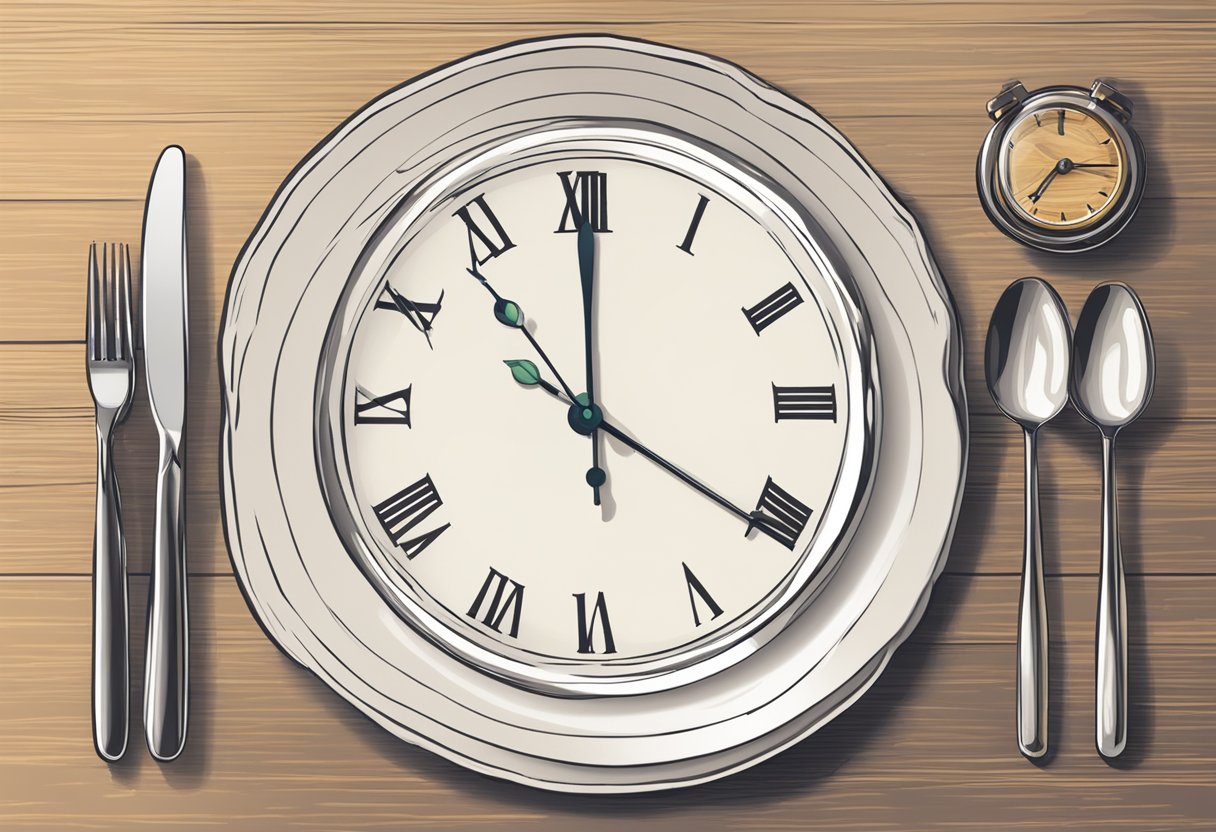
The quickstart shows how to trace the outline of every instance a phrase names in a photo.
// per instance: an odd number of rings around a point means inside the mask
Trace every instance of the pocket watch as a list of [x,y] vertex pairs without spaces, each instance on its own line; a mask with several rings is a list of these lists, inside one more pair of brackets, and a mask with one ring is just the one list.
[[1107,80],[1097,79],[1089,90],[1070,86],[1047,87],[1028,93],[1020,81],[1010,81],[986,107],[995,123],[984,140],[977,160],[977,187],[982,206],[993,223],[1005,234],[1032,248],[1059,253],[1076,253],[1091,250],[1107,243],[1126,227],[1141,201],[1146,175],[1145,153],[1141,141],[1129,124],[1133,111],[1132,102]]

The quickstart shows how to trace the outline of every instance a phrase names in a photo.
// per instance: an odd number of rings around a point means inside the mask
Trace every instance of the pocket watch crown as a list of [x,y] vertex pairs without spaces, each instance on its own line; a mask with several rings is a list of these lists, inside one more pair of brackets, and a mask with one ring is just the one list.
[[1131,119],[1133,112],[1133,106],[1131,101],[1128,97],[1117,90],[1112,82],[1106,79],[1096,79],[1091,86],[1090,97],[1106,105],[1118,117],[1125,122]]
[[987,102],[986,109],[989,116],[992,120],[997,121],[1019,105],[1027,96],[1027,92],[1023,84],[1017,80],[1012,80],[1005,83],[999,93],[994,98]]

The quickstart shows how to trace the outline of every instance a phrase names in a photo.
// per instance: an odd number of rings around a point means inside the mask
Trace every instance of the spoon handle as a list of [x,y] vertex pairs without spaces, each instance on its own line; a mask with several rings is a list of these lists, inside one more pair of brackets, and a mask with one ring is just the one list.
[[1017,722],[1019,750],[1028,758],[1040,758],[1046,753],[1048,745],[1048,638],[1042,555],[1042,538],[1040,525],[1036,431],[1026,430],[1025,435],[1025,546],[1019,610],[1017,688]]
[[1100,589],[1097,616],[1096,695],[1096,742],[1099,753],[1106,758],[1115,758],[1123,752],[1127,737],[1127,628],[1125,579],[1119,540],[1117,498],[1114,459],[1114,436],[1103,436],[1102,528]]

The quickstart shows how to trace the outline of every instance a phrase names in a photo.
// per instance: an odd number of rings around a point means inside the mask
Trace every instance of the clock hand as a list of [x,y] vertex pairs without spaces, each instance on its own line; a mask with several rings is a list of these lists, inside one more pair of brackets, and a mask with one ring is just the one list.
[[1033,202],[1037,202],[1050,184],[1059,173],[1058,166],[1053,166],[1036,190],[1030,195],[1029,199]]
[[[595,236],[590,223],[585,220],[579,229],[577,243],[580,276],[582,290],[584,321],[587,406],[593,406],[595,402],[593,331],[593,294],[595,274]],[[593,497],[594,505],[601,505],[600,486],[606,481],[606,474],[600,466],[599,457],[599,442],[598,431],[593,430],[590,435],[592,446],[592,467],[586,472],[586,480],[593,489]]]
[[1119,165],[1115,163],[1073,163],[1072,168],[1097,168],[1118,167]]
[[566,383],[550,359],[531,332],[526,328],[523,312],[518,304],[499,295],[486,278],[477,271],[475,267],[467,269],[468,273],[480,282],[495,300],[494,313],[497,320],[504,325],[522,332],[537,354],[549,368],[561,385],[567,396],[572,400],[577,397]]
[[[673,463],[656,453],[603,418],[601,409],[588,407],[581,399],[572,400],[557,387],[541,377],[534,363],[524,360],[503,361],[511,370],[516,381],[525,386],[538,386],[557,399],[571,405],[572,414],[576,408],[581,408],[582,418],[617,439],[737,517],[747,522],[750,528],[754,526],[765,526],[778,527],[777,522],[759,510],[748,512],[725,498]],[[573,414],[570,421],[574,426]]]

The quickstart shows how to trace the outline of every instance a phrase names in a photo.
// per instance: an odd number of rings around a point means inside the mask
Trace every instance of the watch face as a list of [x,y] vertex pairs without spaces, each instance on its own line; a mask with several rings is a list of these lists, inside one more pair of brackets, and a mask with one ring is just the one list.
[[1124,188],[1126,159],[1124,148],[1105,118],[1090,110],[1061,105],[1050,107],[1031,107],[1017,118],[1007,131],[999,159],[1001,194],[1023,220],[1046,229],[1071,230],[1084,228],[1100,221],[1116,203]]
[[828,258],[775,194],[711,156],[668,138],[656,144],[623,134],[610,137],[548,136],[453,168],[426,199],[387,223],[378,243],[387,256],[370,256],[366,287],[350,314],[349,334],[334,346],[332,452],[356,533],[350,543],[415,626],[482,669],[530,683],[663,677],[744,643],[810,585],[841,540],[865,487],[873,409],[861,317]]

